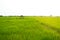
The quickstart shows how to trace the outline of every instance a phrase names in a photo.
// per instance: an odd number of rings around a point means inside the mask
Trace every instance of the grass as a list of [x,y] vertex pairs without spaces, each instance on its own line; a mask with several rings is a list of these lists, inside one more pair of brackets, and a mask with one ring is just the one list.
[[30,17],[26,16],[24,18],[16,17],[0,17],[0,40],[60,40],[60,32],[59,34],[60,30],[59,31],[60,28],[60,24],[59,26],[60,22],[60,17],[56,18],[58,17],[32,17],[34,16]]

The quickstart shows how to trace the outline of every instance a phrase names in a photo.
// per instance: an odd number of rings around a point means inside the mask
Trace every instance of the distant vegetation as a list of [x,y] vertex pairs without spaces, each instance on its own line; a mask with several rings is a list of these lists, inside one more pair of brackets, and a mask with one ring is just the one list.
[[23,19],[24,17],[25,16],[21,15],[20,18]]
[[[41,16],[43,17],[37,16],[24,16],[20,15],[22,16],[14,16],[8,17],[10,16],[6,17],[2,16],[4,17],[0,17],[0,40],[60,40],[60,17],[52,17],[48,16],[50,17],[46,16],[48,17],[43,16],[45,17]],[[20,18],[25,18],[23,19]]]
[[0,15],[0,17],[3,17],[3,15]]

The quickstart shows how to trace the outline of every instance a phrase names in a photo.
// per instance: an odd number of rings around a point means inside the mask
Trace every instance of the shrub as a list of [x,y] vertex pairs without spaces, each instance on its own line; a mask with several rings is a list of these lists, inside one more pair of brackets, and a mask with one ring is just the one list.
[[23,19],[24,17],[25,16],[21,15],[20,18]]

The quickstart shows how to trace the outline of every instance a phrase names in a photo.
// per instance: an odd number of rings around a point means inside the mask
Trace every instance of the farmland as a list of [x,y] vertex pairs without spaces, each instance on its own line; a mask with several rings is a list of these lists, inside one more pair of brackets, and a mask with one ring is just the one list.
[[12,17],[8,16],[9,17],[5,16],[4,17],[0,17],[0,40],[60,40],[60,17],[48,17],[47,15],[47,17],[33,16],[24,16],[24,18],[22,18],[19,16],[10,16]]

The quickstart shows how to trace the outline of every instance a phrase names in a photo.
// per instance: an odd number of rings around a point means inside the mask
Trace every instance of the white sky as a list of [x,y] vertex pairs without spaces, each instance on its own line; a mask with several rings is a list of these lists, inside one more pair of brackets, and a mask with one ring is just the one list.
[[60,16],[60,0],[0,0],[0,15],[50,15],[51,14],[57,16],[57,15]]

